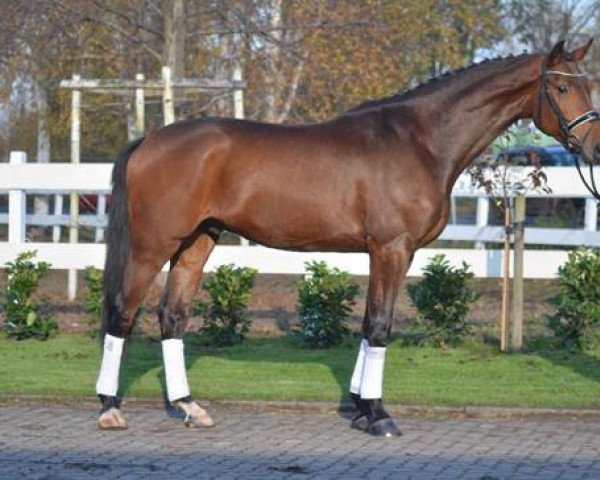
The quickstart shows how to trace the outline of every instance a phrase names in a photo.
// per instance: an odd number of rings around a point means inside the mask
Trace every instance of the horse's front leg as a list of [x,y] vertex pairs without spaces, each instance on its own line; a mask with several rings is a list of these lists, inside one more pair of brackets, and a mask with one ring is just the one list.
[[385,410],[382,403],[383,377],[386,349],[390,336],[395,303],[399,288],[409,267],[413,252],[412,243],[404,236],[382,245],[372,245],[370,249],[370,274],[366,309],[363,324],[363,338],[350,386],[351,397],[359,411],[359,415],[352,421],[352,427],[377,436],[397,436],[401,433],[390,416]]

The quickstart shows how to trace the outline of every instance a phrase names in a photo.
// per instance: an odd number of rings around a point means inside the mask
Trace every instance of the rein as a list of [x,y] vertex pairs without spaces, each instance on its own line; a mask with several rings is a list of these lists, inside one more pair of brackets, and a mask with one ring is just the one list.
[[589,168],[590,172],[589,172],[591,184],[586,180],[581,170],[581,165],[578,156],[575,161],[575,165],[578,173],[583,183],[586,188],[593,196],[597,201],[600,201],[600,194],[597,189],[596,186],[593,169],[593,165],[589,163]]
[[[542,88],[539,95],[543,93],[557,119],[564,138],[563,142],[568,151],[576,155],[575,164],[578,173],[585,187],[597,201],[600,201],[600,193],[597,189],[593,171],[593,166],[590,162],[589,167],[590,183],[586,180],[582,172],[579,157],[584,143],[591,131],[591,125],[582,140],[573,130],[587,123],[600,120],[600,115],[596,110],[592,109],[578,116],[574,119],[568,122],[550,90],[548,79],[548,75],[556,75],[570,77],[584,77],[583,73],[574,73],[555,70],[547,70],[547,62],[544,62],[541,77]],[[538,122],[541,116],[541,100],[538,104]]]

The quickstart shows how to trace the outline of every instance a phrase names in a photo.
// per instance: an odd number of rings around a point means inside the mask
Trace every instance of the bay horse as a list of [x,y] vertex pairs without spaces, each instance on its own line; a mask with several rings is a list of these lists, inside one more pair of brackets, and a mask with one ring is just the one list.
[[452,188],[459,174],[497,136],[517,119],[532,118],[537,127],[583,157],[588,164],[600,164],[600,115],[593,109],[588,83],[578,65],[592,42],[568,52],[561,41],[547,55],[528,54],[486,61],[450,73],[401,94],[368,102],[324,123],[290,126],[222,118],[193,119],[169,125],[129,145],[116,160],[113,172],[113,196],[107,233],[107,254],[104,272],[103,357],[96,389],[103,407],[97,424],[103,429],[127,428],[118,401],[118,379],[124,339],[130,335],[136,312],[149,284],[168,260],[171,267],[159,308],[159,313],[168,400],[186,414],[186,426],[212,427],[212,418],[191,398],[185,370],[183,339],[190,304],[201,277],[203,268],[222,230],[229,230],[268,247],[306,251],[367,252],[370,259],[370,273],[360,349],[350,383],[350,393],[358,411],[351,427],[379,436],[397,436],[401,433],[382,405],[383,368],[397,294],[416,250],[438,237],[447,222]]

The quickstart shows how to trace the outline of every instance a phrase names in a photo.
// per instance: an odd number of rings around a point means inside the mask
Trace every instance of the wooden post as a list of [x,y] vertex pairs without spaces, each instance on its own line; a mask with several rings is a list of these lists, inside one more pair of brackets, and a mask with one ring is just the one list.
[[[71,163],[77,164],[80,163],[80,125],[81,103],[81,90],[75,88],[72,92],[71,117]],[[75,244],[78,243],[79,205],[78,191],[72,191],[70,194],[70,214],[69,243]],[[77,291],[77,269],[69,269],[68,274],[68,300],[72,301],[75,300]],[[80,80],[80,75],[73,75],[72,80],[76,81]]]
[[[8,243],[21,244],[25,242],[26,232],[26,195],[24,190],[9,190],[8,199],[9,204],[8,227]],[[22,151],[12,151],[10,154],[9,162],[14,165],[27,163],[27,154]]]
[[167,66],[162,66],[163,92],[163,117],[164,125],[168,125],[174,123],[175,119],[174,109],[173,94],[172,82],[171,75],[171,68]]
[[509,267],[510,245],[510,210],[508,206],[506,206],[504,214],[504,222],[505,230],[503,254],[503,272],[502,295],[502,303],[500,329],[500,350],[503,352],[507,350],[508,344],[508,332],[507,328],[508,322],[509,296]]
[[139,138],[143,136],[145,132],[145,96],[143,84],[145,78],[144,74],[138,73],[136,76],[136,81],[140,84],[135,90],[135,126],[137,138]]
[[524,287],[523,276],[524,234],[525,210],[526,203],[524,195],[518,195],[515,197],[513,221],[514,241],[513,274],[512,322],[511,320],[511,349],[518,350],[522,349],[523,339],[523,291]]

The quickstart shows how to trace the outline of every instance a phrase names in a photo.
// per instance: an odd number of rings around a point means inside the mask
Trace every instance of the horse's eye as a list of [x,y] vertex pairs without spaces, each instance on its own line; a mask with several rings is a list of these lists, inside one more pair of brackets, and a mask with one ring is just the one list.
[[567,93],[568,90],[566,85],[559,85],[558,89],[560,93]]

